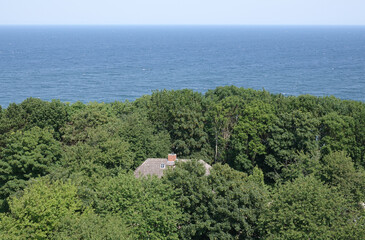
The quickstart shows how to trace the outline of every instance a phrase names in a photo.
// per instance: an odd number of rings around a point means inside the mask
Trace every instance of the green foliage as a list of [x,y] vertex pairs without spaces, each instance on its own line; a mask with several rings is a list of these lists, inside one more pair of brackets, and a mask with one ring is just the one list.
[[237,96],[229,96],[219,101],[215,99],[210,99],[209,103],[208,120],[208,125],[210,129],[211,139],[213,145],[215,150],[215,157],[214,155],[215,162],[225,162],[226,153],[234,127],[235,127],[239,117],[240,112],[244,106],[244,102],[243,99]]
[[[207,117],[207,125],[208,127],[206,131],[210,134],[210,145],[214,148],[215,152],[214,156],[215,162],[220,162],[224,163],[230,161],[232,166],[232,159],[236,158],[236,154],[241,152],[230,149],[231,145],[231,137],[238,121],[242,119],[241,124],[241,128],[246,124],[242,123],[250,117],[249,110],[245,112],[246,105],[250,108],[263,104],[265,108],[272,101],[272,97],[267,91],[258,91],[251,89],[238,88],[234,86],[228,86],[226,87],[219,87],[214,90],[209,90],[205,95],[208,111],[206,115]],[[236,138],[236,142],[235,147],[241,148],[242,146],[239,139]],[[244,162],[249,162],[245,156],[239,156]],[[260,118],[254,121],[266,121]],[[254,128],[253,123],[250,129]],[[240,159],[236,163],[240,164]],[[236,128],[236,134],[238,132]]]
[[[10,104],[7,109],[0,109],[0,212],[8,212],[0,215],[0,239],[178,239],[319,239],[365,239],[365,211],[360,207],[365,201],[365,104],[361,102],[342,100],[332,97],[318,97],[307,95],[286,97],[280,94],[274,95],[264,91],[227,86],[207,91],[205,95],[187,89],[175,91],[157,91],[131,102],[65,104],[58,101],[47,102],[31,97],[20,104]],[[147,158],[165,158],[170,151],[177,153],[179,158],[204,159],[214,165],[209,176],[198,161],[181,161],[175,168],[168,170],[163,178],[137,179],[130,173]],[[32,180],[46,174],[48,180]],[[272,199],[268,200],[268,188]]]
[[252,239],[257,237],[257,220],[266,201],[264,188],[253,180],[246,179],[246,174],[236,171],[225,165],[215,164],[209,176],[205,176],[205,170],[199,162],[192,161],[179,164],[173,171],[168,172],[164,181],[171,184],[181,192],[179,199],[180,205],[184,212],[185,217],[181,225],[180,238],[185,239]]
[[176,194],[174,190],[167,184],[162,183],[159,179],[155,178],[138,180],[131,174],[121,174],[113,178],[106,178],[101,181],[97,188],[97,198],[95,201],[95,208],[97,213],[104,214],[111,213],[119,216],[124,219],[135,235],[139,239],[177,239],[178,222],[182,214],[177,207],[177,203],[174,199]]
[[351,158],[347,156],[345,152],[334,152],[328,155],[323,158],[322,165],[320,169],[320,175],[321,179],[330,185],[336,187],[341,193],[345,195],[347,199],[353,199],[356,205],[360,202],[365,200],[365,171],[362,169],[356,170],[353,163]]
[[111,111],[112,112],[119,118],[132,113],[136,110],[133,106],[133,102],[129,102],[127,99],[125,102],[116,101],[110,104],[111,108],[110,112]]
[[272,107],[268,104],[258,101],[246,105],[238,122],[234,129],[232,137],[232,148],[230,156],[232,160],[231,165],[238,170],[251,172],[253,168],[256,164],[261,164],[261,160],[266,152],[266,148],[265,144],[268,136],[268,130],[272,123],[275,117],[273,113]]
[[127,170],[133,167],[135,155],[128,142],[118,135],[119,131],[118,120],[115,115],[111,112],[110,107],[104,104],[92,103],[86,106],[78,103],[70,119],[63,129],[64,134],[63,137],[64,142],[68,145],[65,149],[66,151],[63,163],[64,165],[73,169],[79,169],[92,171],[95,164],[108,169],[112,169],[116,172],[121,169]]
[[10,210],[9,214],[2,214],[0,224],[0,235],[1,239],[47,239],[59,229],[60,225],[64,218],[71,218],[76,219],[89,210],[85,209],[82,205],[76,194],[77,188],[69,182],[64,183],[59,181],[52,183],[46,178],[42,178],[32,182],[23,192],[11,198],[9,202]]
[[90,146],[93,154],[86,154],[90,157],[89,162],[96,162],[101,164],[107,168],[119,168],[127,170],[131,168],[137,168],[147,157],[161,157],[166,155],[170,149],[170,139],[169,134],[165,131],[157,131],[156,127],[148,120],[146,112],[136,111],[132,113],[128,113],[123,110],[123,105],[113,103],[111,107],[104,104],[90,104],[74,112],[71,117],[71,121],[65,125],[63,138],[66,144],[77,147],[71,148],[71,152],[79,147],[86,148],[83,144]]
[[67,106],[59,101],[55,100],[51,102],[47,102],[36,98],[29,98],[18,105],[14,104],[10,104],[8,108],[4,111],[4,117],[0,119],[0,134],[8,133],[8,132],[20,130],[21,129],[28,130],[34,127],[47,128],[52,129],[54,135],[56,139],[60,139],[60,129],[67,120],[68,118],[67,110]]
[[72,106],[72,109],[74,109],[69,121],[61,130],[63,134],[63,140],[66,144],[70,145],[75,144],[78,142],[82,142],[87,140],[89,136],[88,137],[89,130],[97,127],[106,124],[112,120],[113,114],[109,112],[109,107],[104,104],[95,103],[91,103],[85,106],[80,103],[77,103],[76,106]]
[[66,148],[61,164],[66,168],[72,172],[81,172],[86,175],[90,176],[101,171],[106,171],[110,174],[116,174],[121,170],[125,171],[130,169],[133,164],[133,160],[134,154],[130,151],[128,143],[121,141],[110,139],[108,141],[104,142],[100,145],[89,146],[89,144],[81,143]]
[[281,172],[280,177],[276,179],[278,183],[279,182],[283,182],[293,180],[300,176],[307,176],[313,174],[315,174],[320,170],[321,166],[320,159],[320,155],[319,150],[315,152],[306,154],[302,152],[296,153],[298,154],[293,154],[292,158],[291,159],[291,163],[286,165],[282,168],[281,167]]
[[317,118],[324,115],[328,110],[334,110],[334,106],[329,106],[329,103],[332,103],[338,99],[333,99],[332,97],[330,101],[325,100],[327,99],[322,99],[315,96],[309,95],[301,95],[297,97],[290,97],[291,101],[286,104],[290,106],[288,106],[290,110],[294,110],[306,113],[310,112],[316,118]]
[[0,136],[11,131],[11,130],[15,131],[22,128],[26,125],[26,114],[24,110],[18,105],[14,103],[13,103],[9,105],[7,109],[5,109],[0,120]]
[[63,125],[68,119],[67,106],[59,101],[54,100],[51,102],[42,101],[42,100],[34,98],[28,98],[19,105],[25,110],[27,121],[27,125],[26,129],[29,129],[34,126],[37,126],[41,128],[50,128],[54,131],[56,139],[60,139],[60,132],[59,134],[60,129]]
[[265,187],[264,178],[264,174],[262,170],[256,166],[253,169],[253,173],[247,177],[247,180],[250,181],[254,182],[258,184],[263,187]]
[[356,144],[355,140],[354,125],[354,119],[349,116],[342,116],[335,112],[333,112],[324,116],[321,120],[321,140],[320,138],[321,151],[324,155],[328,154],[332,151],[339,151],[343,150],[351,154],[352,153],[352,149]]
[[318,144],[319,130],[318,132],[319,121],[310,113],[295,110],[288,113],[284,112],[279,114],[276,120],[269,129],[270,135],[267,141],[268,150],[265,159],[266,178],[267,177],[277,181],[281,178],[290,179],[297,176],[293,176],[293,169],[303,166],[301,163],[307,164],[315,155],[318,148]]
[[109,215],[103,216],[99,216],[91,212],[83,214],[77,218],[71,215],[72,216],[63,217],[60,222],[58,231],[53,233],[49,239],[62,240],[77,240],[81,239],[96,240],[104,239],[113,240],[124,240],[133,239],[131,235],[130,231],[126,225],[121,217],[117,216]]
[[136,112],[123,116],[121,120],[114,124],[114,130],[120,138],[125,139],[130,145],[131,151],[135,154],[133,166],[134,169],[138,167],[142,162],[148,158],[155,158],[166,157],[170,150],[171,143],[170,142],[170,137],[167,131],[158,131],[156,127],[148,119],[146,112],[136,111]]
[[346,229],[351,228],[360,230],[362,225],[356,225],[354,221],[356,218],[347,200],[341,195],[326,186],[312,176],[300,177],[292,182],[288,182],[278,187],[274,193],[272,200],[268,205],[266,213],[262,215],[260,220],[264,239],[354,239],[352,235],[349,235]]
[[204,130],[204,124],[205,118],[204,114],[205,108],[203,101],[203,96],[199,93],[186,89],[182,90],[174,91],[157,91],[152,94],[149,109],[149,117],[159,130],[167,130],[170,135],[172,143],[172,150],[180,156],[190,156],[199,153],[205,156],[211,151],[208,142],[208,135]]
[[51,165],[57,163],[61,157],[61,146],[53,137],[52,133],[45,129],[41,129],[38,127],[34,127],[27,131],[18,131],[10,135],[6,140],[5,147],[0,154],[0,196],[3,200],[12,193],[24,187],[27,180],[36,177],[46,175],[50,170]]
[[365,169],[365,103],[357,103],[357,101],[353,111],[353,116],[355,124],[355,129],[354,131],[356,144],[352,147],[354,147],[353,156],[353,160],[355,164],[361,166]]
[[272,95],[270,95],[267,91],[263,90],[264,91],[258,91],[253,89],[249,89],[241,88],[231,85],[233,86],[217,87],[216,89],[212,90],[208,90],[206,94],[205,93],[206,98],[210,98],[216,100],[214,101],[219,101],[231,96],[237,96],[241,98],[246,102],[250,102],[254,100],[258,100],[259,99],[264,102],[267,103],[272,101]]

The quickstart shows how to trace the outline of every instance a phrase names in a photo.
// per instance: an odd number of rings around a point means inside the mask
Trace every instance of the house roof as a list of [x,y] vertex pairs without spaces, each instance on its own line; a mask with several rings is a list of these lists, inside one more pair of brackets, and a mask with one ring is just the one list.
[[157,175],[158,177],[162,177],[164,168],[163,170],[161,167],[161,164],[165,164],[166,167],[167,165],[167,159],[165,158],[148,158],[135,170],[134,174],[137,178],[141,176],[153,175]]
[[[166,158],[148,158],[134,171],[134,175],[138,178],[142,176],[155,175],[159,177],[160,179],[163,175],[163,171],[167,169],[169,166],[176,167],[174,166],[174,162],[166,160],[168,159]],[[206,171],[205,175],[209,175],[211,166],[204,161],[202,160],[197,161],[203,165]],[[180,159],[175,161],[179,162],[183,162],[192,161],[189,159]],[[161,168],[161,164],[163,164],[164,168]]]

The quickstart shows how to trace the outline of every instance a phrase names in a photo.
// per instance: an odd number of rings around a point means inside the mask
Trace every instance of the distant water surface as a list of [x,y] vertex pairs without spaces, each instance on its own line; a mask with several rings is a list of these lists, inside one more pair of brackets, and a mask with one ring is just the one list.
[[189,88],[203,93],[218,86],[230,85],[261,90],[263,88],[273,93],[282,93],[286,95],[312,94],[318,96],[334,95],[339,98],[365,101],[365,27],[284,27],[212,26],[60,26],[0,26],[0,105],[7,107],[10,102],[19,103],[28,97],[38,97],[44,100],[58,99],[69,102],[81,101],[111,102],[117,100],[133,100],[156,89],[178,89]]

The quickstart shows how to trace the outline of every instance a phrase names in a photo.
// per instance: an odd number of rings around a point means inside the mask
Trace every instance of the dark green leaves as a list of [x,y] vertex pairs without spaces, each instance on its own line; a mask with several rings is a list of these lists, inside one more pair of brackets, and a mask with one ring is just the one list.
[[172,150],[180,156],[190,156],[195,154],[206,155],[210,151],[208,143],[208,134],[204,131],[205,119],[204,113],[205,109],[203,101],[203,96],[199,93],[187,89],[179,91],[157,91],[152,94],[149,112],[149,117],[159,130],[167,130],[170,135],[172,143]]
[[165,181],[181,192],[178,198],[180,205],[183,210],[185,218],[181,225],[180,237],[183,239],[253,239],[258,236],[257,220],[261,213],[263,207],[266,202],[266,196],[264,187],[260,184],[262,180],[257,181],[257,178],[247,178],[246,174],[234,170],[227,165],[215,164],[209,176],[204,175],[205,171],[203,167],[199,162],[192,161],[180,164],[166,176]]
[[0,154],[0,195],[3,200],[11,194],[11,193],[23,188],[26,181],[32,178],[46,175],[50,170],[51,165],[60,160],[61,156],[61,144],[55,140],[52,133],[45,129],[40,129],[39,127],[35,127],[27,131],[18,131],[10,135],[5,142],[5,147]]
[[334,191],[312,176],[308,177],[301,177],[292,182],[288,182],[278,187],[273,195],[273,199],[268,204],[267,212],[261,216],[261,226],[263,233],[262,237],[265,239],[315,239],[319,238],[328,239],[355,239],[364,233],[359,232],[363,226],[357,224],[358,214],[353,212],[349,203],[342,195]]
[[164,184],[158,178],[142,179],[137,179],[131,174],[126,175],[122,175],[112,178],[107,178],[101,181],[97,188],[97,198],[95,202],[95,208],[97,212],[103,214],[112,213],[119,216],[126,221],[132,230],[136,238],[141,239],[177,239],[178,222],[181,218],[181,214],[178,208],[175,199],[175,190],[168,184]]
[[[210,90],[204,95],[191,90],[157,91],[131,102],[65,104],[58,101],[47,102],[32,97],[19,104],[10,104],[7,109],[0,109],[0,194],[1,208],[0,235],[1,239],[258,239],[365,239],[365,213],[363,208],[365,192],[365,104],[361,102],[345,101],[331,97],[273,95],[267,92],[228,86]],[[132,173],[147,158],[166,158],[168,152],[176,152],[179,158],[201,159],[214,164],[209,176],[199,161],[181,161],[162,178],[136,179]],[[35,180],[45,174],[47,178]]]

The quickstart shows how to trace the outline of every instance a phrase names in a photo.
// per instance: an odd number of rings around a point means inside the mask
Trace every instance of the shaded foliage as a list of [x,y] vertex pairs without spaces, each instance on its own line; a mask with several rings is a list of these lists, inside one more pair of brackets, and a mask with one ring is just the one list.
[[35,98],[29,98],[18,105],[14,104],[10,104],[6,110],[5,110],[2,118],[0,118],[0,134],[4,134],[9,132],[16,131],[21,129],[28,130],[34,127],[47,128],[52,129],[55,138],[60,140],[60,129],[65,123],[68,119],[67,105],[59,101],[53,100],[52,102],[48,102]]
[[145,179],[140,180],[135,178],[132,174],[123,174],[113,178],[104,178],[97,187],[97,196],[94,207],[97,213],[104,214],[111,213],[122,217],[138,239],[177,239],[178,222],[181,216],[175,200],[175,191],[167,184],[162,183],[159,179],[155,178]]
[[[365,184],[365,104],[361,102],[341,100],[334,97],[286,96],[232,86],[226,86],[207,91],[204,95],[190,90],[155,91],[132,102],[94,103],[85,104],[81,102],[66,104],[56,100],[49,102],[30,97],[20,104],[11,104],[5,109],[0,108],[0,200],[1,208],[0,239],[252,239],[363,239],[365,234]],[[179,158],[201,159],[214,165],[209,176],[199,161],[181,161],[161,178],[136,179],[132,173],[147,158],[165,158],[168,152],[176,152]]]
[[135,239],[129,229],[126,225],[121,217],[112,215],[100,216],[96,214],[92,213],[86,213],[88,214],[83,214],[77,218],[71,216],[63,217],[61,222],[60,222],[58,231],[53,233],[50,237],[50,239],[65,240],[77,240],[81,239],[98,240],[102,239],[115,240],[122,240]]
[[134,169],[138,167],[145,159],[150,158],[154,158],[165,157],[170,151],[171,144],[169,135],[167,131],[158,131],[156,127],[149,121],[146,113],[138,111],[124,116],[121,120],[116,123],[115,131],[119,136],[121,138],[126,140],[130,145],[131,151],[135,154],[133,166]]
[[235,169],[247,172],[251,172],[254,166],[258,164],[263,166],[263,158],[266,153],[266,147],[268,139],[268,130],[272,123],[275,117],[273,113],[272,107],[268,104],[261,102],[252,102],[246,105],[242,112],[237,124],[234,128],[231,144],[231,151],[229,155],[230,159],[230,163]]
[[157,91],[152,94],[149,107],[149,117],[159,130],[167,130],[170,135],[172,143],[172,150],[180,156],[192,156],[195,154],[206,156],[211,150],[208,143],[208,134],[204,131],[205,119],[204,112],[206,111],[203,96],[199,93],[184,89],[185,90],[171,91]]
[[257,220],[266,201],[265,194],[265,190],[262,186],[261,180],[247,178],[246,174],[233,170],[227,165],[215,164],[209,176],[205,176],[205,170],[199,162],[192,161],[179,164],[179,168],[167,174],[165,181],[172,184],[175,188],[182,191],[178,199],[184,212],[184,220],[181,225],[180,237],[183,239],[252,239],[258,236],[257,227]]
[[[12,193],[23,188],[25,185],[26,181],[32,178],[46,175],[50,170],[51,165],[57,163],[61,157],[61,145],[53,137],[52,133],[46,129],[42,129],[38,127],[34,127],[24,132],[19,130],[8,137],[5,142],[5,148],[0,153],[0,196],[3,201]],[[3,202],[2,209],[6,208],[5,202]]]
[[351,158],[347,156],[345,152],[334,152],[324,157],[322,161],[322,165],[319,170],[320,178],[329,185],[335,187],[348,199],[352,199],[356,205],[360,202],[365,200],[365,171],[361,168],[357,170],[355,168]]
[[274,180],[278,180],[281,178],[287,178],[287,174],[288,168],[292,168],[292,164],[297,165],[298,161],[302,158],[303,154],[312,155],[317,151],[319,146],[318,142],[319,134],[318,128],[319,122],[311,113],[295,110],[289,113],[286,112],[280,113],[271,126],[269,126],[269,137],[267,141],[267,155],[265,156],[264,169],[266,169],[266,176]]
[[357,215],[352,209],[348,201],[341,195],[334,191],[312,176],[301,177],[292,182],[288,182],[278,187],[274,193],[272,201],[269,204],[266,213],[262,215],[260,222],[263,232],[263,238],[268,239],[315,239],[319,237],[325,239],[360,239],[364,237],[362,229],[363,225],[356,223]]

